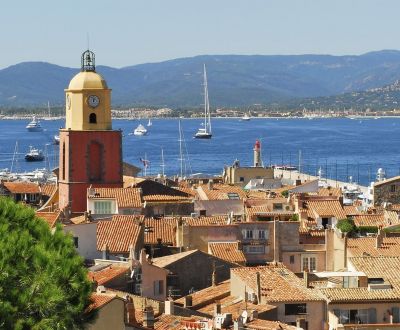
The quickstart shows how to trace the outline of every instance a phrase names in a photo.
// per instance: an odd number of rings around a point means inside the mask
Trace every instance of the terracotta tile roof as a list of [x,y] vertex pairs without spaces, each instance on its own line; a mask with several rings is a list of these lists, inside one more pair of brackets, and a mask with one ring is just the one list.
[[399,212],[397,211],[400,211],[400,204],[392,204],[391,206],[391,210]]
[[299,329],[295,326],[289,325],[285,323],[283,323],[279,321],[273,321],[260,319],[256,319],[246,324],[246,329],[251,330],[294,330]]
[[303,227],[299,228],[299,233],[302,235],[308,235],[314,237],[324,237],[325,235],[325,230],[323,229],[317,230],[319,229],[311,229],[307,227]]
[[[192,308],[197,309],[207,305],[213,303],[217,300],[230,296],[230,281],[228,280],[217,284],[216,286],[212,286],[195,292],[191,294],[192,298]],[[183,305],[184,303],[184,296],[174,301],[178,304]]]
[[384,226],[385,222],[384,213],[379,213],[381,214],[365,214],[355,215],[353,216],[354,224],[358,227],[363,227],[368,226],[375,227]]
[[219,242],[214,243],[209,243],[209,253],[221,259],[231,262],[243,265],[247,264],[246,263],[246,259],[244,254],[242,250],[239,250],[239,243],[237,242]]
[[60,217],[61,213],[61,211],[57,211],[59,212],[36,212],[36,216],[40,218],[45,220],[48,224],[50,228],[54,228],[57,221]]
[[144,181],[145,179],[137,177],[128,176],[124,175],[123,178],[123,187],[126,188],[130,188],[134,187],[139,183]]
[[321,196],[334,196],[338,197],[342,196],[342,192],[340,188],[336,188],[330,187],[328,188],[320,188],[318,191],[318,195]]
[[89,312],[102,307],[107,304],[111,301],[117,297],[113,294],[106,294],[92,293],[91,297],[90,298],[92,302],[89,306],[87,310],[87,312]]
[[45,183],[47,184],[43,184],[40,186],[41,192],[42,190],[42,195],[48,196],[52,196],[52,195],[57,189],[57,184],[49,183]]
[[[142,203],[141,190],[136,188],[92,188],[88,188],[88,199],[115,199],[117,203],[119,208],[142,208]],[[90,189],[92,189],[93,194],[89,195]]]
[[323,300],[319,293],[312,289],[306,288],[302,280],[281,264],[258,267],[240,267],[231,269],[231,279],[233,273],[237,276],[249,287],[256,291],[256,272],[260,273],[262,301],[266,301],[267,303],[276,302],[301,301],[316,301]]
[[16,194],[27,193],[34,194],[38,194],[40,193],[40,189],[38,184],[31,182],[21,182],[15,181],[17,182],[4,182],[3,184],[6,189],[11,193]]
[[288,210],[272,210],[272,205],[263,205],[259,206],[255,206],[246,208],[247,214],[249,218],[252,218],[256,216],[262,216],[260,215],[267,216],[290,216],[294,214],[294,211]]
[[349,238],[347,241],[347,248],[349,256],[355,257],[359,257],[367,255],[376,257],[379,256],[400,256],[400,237],[384,237],[380,248],[376,248],[376,237],[365,237],[361,238]]
[[236,319],[241,315],[244,310],[255,310],[261,313],[271,310],[275,309],[276,306],[265,304],[254,304],[250,302],[247,302],[243,299],[229,295],[229,296],[221,298],[210,299],[207,304],[198,309],[196,308],[197,311],[208,314],[208,315],[213,316],[215,303],[218,301],[221,305],[221,313],[231,313],[234,319]]
[[311,217],[313,218],[318,215],[320,217],[334,217],[339,220],[342,219],[346,218],[346,214],[342,206],[338,200],[309,200],[306,202],[309,210],[315,214],[315,215]]
[[194,249],[196,250],[192,250],[174,254],[162,257],[154,258],[152,260],[154,265],[158,267],[163,268],[172,264],[180,260],[189,256],[194,253],[195,253],[200,250]]
[[116,277],[128,272],[129,266],[111,265],[107,266],[107,267],[95,272],[91,271],[88,272],[88,277],[90,281],[96,281],[98,285],[103,285],[105,284]]
[[145,221],[145,232],[144,236],[145,244],[158,244],[158,239],[161,238],[161,243],[169,245],[176,246],[176,231],[178,218],[170,217],[164,217],[159,219],[151,218],[147,218],[143,221]]
[[369,291],[367,287],[362,287],[358,288],[329,288],[319,289],[324,296],[331,302],[346,302],[378,300],[397,300],[400,298],[399,294],[395,291],[391,289],[381,290],[373,290]]
[[361,213],[362,212],[358,211],[357,207],[354,205],[345,205],[343,206],[344,212],[345,212],[347,216],[357,215]]
[[400,176],[395,176],[397,177],[394,177],[380,181],[374,183],[374,187],[375,187],[387,184],[389,183],[390,184],[392,183],[400,180]]
[[321,291],[326,297],[332,301],[340,301],[347,302],[351,301],[386,300],[400,300],[400,279],[398,275],[400,267],[400,259],[398,256],[392,257],[384,257],[353,257],[349,258],[349,265],[357,271],[364,272],[368,278],[382,278],[387,283],[391,285],[391,288],[385,289],[376,289],[370,290],[366,287],[354,288],[321,289]]
[[196,196],[196,192],[195,189],[194,189],[187,187],[180,186],[178,187],[173,188],[180,191],[181,191],[193,197]]
[[192,197],[181,196],[173,195],[145,195],[147,196],[143,196],[143,200],[149,202],[155,202],[153,201],[160,202],[174,202],[181,201],[192,202]]
[[221,225],[226,225],[228,222],[228,216],[212,216],[206,217],[208,216],[204,217],[199,217],[195,218],[189,217],[182,217],[182,219],[186,225],[193,226],[200,226]]
[[189,328],[192,329],[201,330],[202,328],[200,324],[198,324],[198,328],[197,329],[192,326],[193,322],[198,321],[204,321],[204,317],[195,316],[193,315],[189,317],[191,318],[174,315],[167,315],[163,314],[158,317],[157,317],[155,321],[154,328],[156,330],[180,330],[185,329],[184,325],[188,322],[190,322],[191,327]]
[[102,251],[106,245],[110,253],[128,253],[131,245],[135,246],[139,237],[141,229],[140,221],[138,221],[138,217],[132,216],[113,216],[112,221],[99,221],[97,225],[97,250]]
[[213,184],[211,191],[208,187],[208,185],[202,185],[198,187],[198,190],[201,189],[207,197],[208,200],[221,200],[230,199],[228,195],[229,194],[237,194],[240,200],[246,198],[246,192],[240,187],[232,185],[220,184]]

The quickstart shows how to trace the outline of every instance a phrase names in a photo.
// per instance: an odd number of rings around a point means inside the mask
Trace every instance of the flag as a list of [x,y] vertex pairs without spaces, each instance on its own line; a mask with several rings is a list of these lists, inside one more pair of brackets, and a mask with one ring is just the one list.
[[140,160],[143,164],[146,169],[150,164],[150,161],[146,159],[140,158]]

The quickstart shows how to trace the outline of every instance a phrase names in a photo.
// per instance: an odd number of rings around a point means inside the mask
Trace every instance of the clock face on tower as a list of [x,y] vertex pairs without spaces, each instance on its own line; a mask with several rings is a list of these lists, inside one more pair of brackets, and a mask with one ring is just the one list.
[[100,101],[99,97],[95,95],[89,95],[87,99],[87,102],[90,107],[95,108],[99,105]]

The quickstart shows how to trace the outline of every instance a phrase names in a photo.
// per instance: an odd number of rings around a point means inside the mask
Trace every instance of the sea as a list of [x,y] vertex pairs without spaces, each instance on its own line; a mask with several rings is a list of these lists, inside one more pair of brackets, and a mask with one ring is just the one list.
[[[400,175],[400,118],[376,118],[361,119],[339,118],[302,119],[298,118],[253,118],[249,121],[232,118],[212,118],[213,137],[209,140],[194,139],[193,136],[202,123],[202,119],[153,119],[147,136],[136,136],[131,133],[140,123],[147,126],[147,120],[113,120],[113,129],[120,129],[123,133],[123,160],[142,169],[140,175],[156,175],[164,172],[167,176],[181,175],[185,176],[196,175],[220,175],[225,165],[231,165],[236,160],[240,161],[241,166],[252,166],[253,158],[253,149],[256,139],[261,142],[263,164],[267,166],[274,165],[288,165],[300,167],[301,171],[313,175],[322,172],[322,176],[335,180],[356,182],[362,185],[366,185],[375,180],[377,169],[384,168],[387,177]],[[53,138],[64,125],[64,120],[41,120],[44,132],[28,132],[25,128],[29,120],[6,120],[0,121],[0,169],[8,168],[15,172],[31,171],[40,168],[53,168],[58,166],[59,147],[53,144]],[[47,156],[43,162],[26,162],[23,157],[29,150],[29,145],[43,150]],[[179,120],[181,127],[181,136],[179,132]]]

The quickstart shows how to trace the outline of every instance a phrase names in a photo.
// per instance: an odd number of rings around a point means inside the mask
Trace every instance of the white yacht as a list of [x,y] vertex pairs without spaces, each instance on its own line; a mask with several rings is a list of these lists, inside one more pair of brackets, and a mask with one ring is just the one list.
[[38,121],[34,115],[33,118],[31,122],[26,126],[26,129],[30,132],[39,132],[43,131],[43,129],[41,125],[39,119]]
[[40,150],[31,146],[30,145],[30,150],[25,156],[25,160],[28,161],[43,161],[44,159],[44,155],[42,151],[43,150]]
[[212,135],[211,125],[210,112],[209,104],[208,91],[207,82],[206,67],[204,63],[204,123],[203,127],[199,128],[195,135],[194,134],[194,138],[203,139],[211,139]]
[[140,123],[136,129],[135,129],[133,134],[137,136],[142,136],[147,135],[147,131],[148,132],[146,128],[141,124]]
[[245,113],[243,117],[241,118],[243,122],[244,121],[249,121],[251,119],[250,114]]
[[149,127],[152,126],[152,122],[150,118],[149,119],[147,126]]

